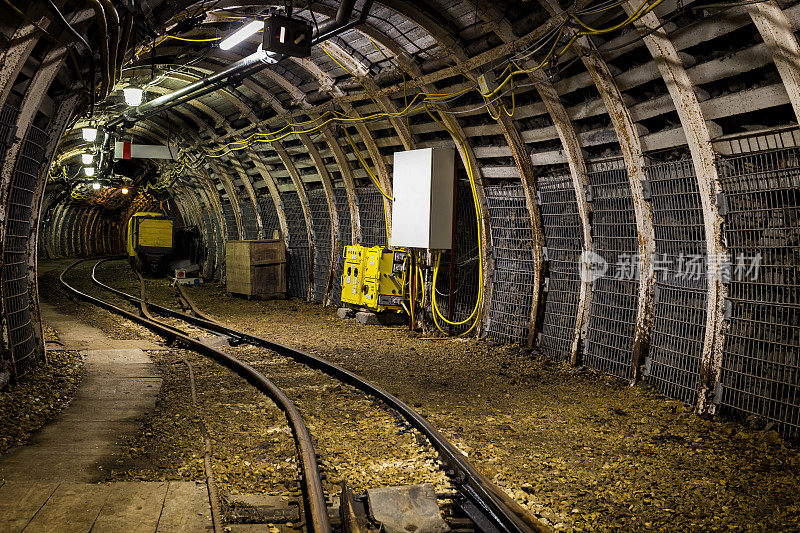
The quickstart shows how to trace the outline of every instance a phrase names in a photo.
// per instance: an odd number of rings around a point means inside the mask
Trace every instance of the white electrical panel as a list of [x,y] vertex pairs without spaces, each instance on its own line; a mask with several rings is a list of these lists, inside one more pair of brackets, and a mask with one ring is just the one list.
[[394,152],[393,191],[391,246],[430,249],[452,249],[453,208],[455,177],[455,149],[447,147]]

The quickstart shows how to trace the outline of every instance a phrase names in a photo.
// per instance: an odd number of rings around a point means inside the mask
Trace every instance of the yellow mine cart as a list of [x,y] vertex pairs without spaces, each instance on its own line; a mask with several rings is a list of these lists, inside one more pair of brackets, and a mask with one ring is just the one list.
[[167,259],[173,252],[173,221],[164,214],[152,212],[136,212],[128,222],[127,233],[127,253],[131,264],[135,269],[156,274],[162,270]]
[[402,312],[403,292],[405,271],[404,267],[407,254],[404,250],[391,250],[382,246],[368,247],[353,245],[344,248],[344,267],[341,282],[342,289],[341,302],[356,307],[365,307],[377,312],[388,310]]

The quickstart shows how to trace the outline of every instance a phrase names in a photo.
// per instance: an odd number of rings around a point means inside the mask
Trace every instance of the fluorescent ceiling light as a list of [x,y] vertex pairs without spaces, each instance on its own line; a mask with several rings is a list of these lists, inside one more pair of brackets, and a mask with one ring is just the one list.
[[93,167],[85,167],[84,170],[86,176],[89,177],[94,176],[95,172],[95,168]]
[[89,127],[84,127],[82,130],[82,135],[84,140],[89,142],[93,142],[96,140],[98,129]]
[[92,184],[92,188],[95,190],[99,190],[101,188],[101,184],[99,182],[95,182]]
[[137,86],[133,85],[123,89],[123,93],[126,104],[133,107],[138,106],[142,103],[143,97],[143,89]]
[[94,155],[90,153],[82,153],[81,156],[82,162],[84,165],[88,165],[92,163],[94,158]]
[[219,45],[221,50],[228,50],[240,43],[264,28],[264,20],[252,21],[234,33],[223,40]]

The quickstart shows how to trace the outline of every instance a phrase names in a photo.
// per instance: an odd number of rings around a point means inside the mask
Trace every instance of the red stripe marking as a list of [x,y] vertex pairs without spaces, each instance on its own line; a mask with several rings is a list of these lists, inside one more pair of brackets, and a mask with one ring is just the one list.
[[131,159],[131,143],[129,142],[123,142],[123,159]]

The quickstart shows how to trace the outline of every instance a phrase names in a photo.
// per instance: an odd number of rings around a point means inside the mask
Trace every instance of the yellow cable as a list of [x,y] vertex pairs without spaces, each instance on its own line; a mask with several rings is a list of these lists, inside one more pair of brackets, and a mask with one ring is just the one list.
[[471,327],[457,336],[463,336],[472,331],[480,322],[483,299],[483,252],[481,244],[483,235],[480,217],[481,208],[477,193],[474,172],[472,168],[472,162],[464,139],[455,128],[449,128],[444,122],[437,119],[426,106],[426,110],[431,118],[437,122],[441,127],[457,140],[466,160],[466,166],[473,198],[478,234],[479,271],[478,276],[478,293],[472,313],[464,320],[456,322],[451,322],[442,315],[438,308],[435,289],[438,276],[439,264],[441,255],[441,251],[435,260],[433,280],[432,306],[435,325],[441,332],[447,334],[439,327],[437,316],[446,323],[452,325],[463,325],[472,321]]

